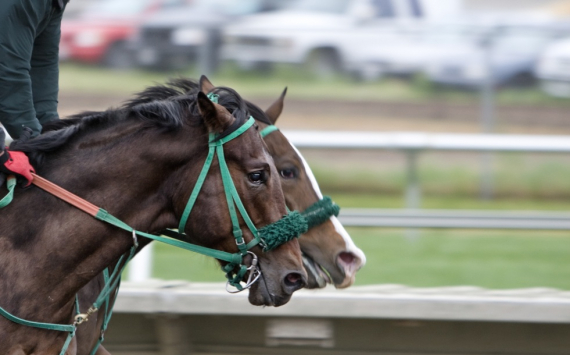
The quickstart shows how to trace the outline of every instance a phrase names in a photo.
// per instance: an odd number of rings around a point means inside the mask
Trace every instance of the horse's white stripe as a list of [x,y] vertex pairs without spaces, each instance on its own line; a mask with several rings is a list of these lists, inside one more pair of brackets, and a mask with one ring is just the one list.
[[[338,234],[344,239],[346,246],[346,251],[353,253],[357,257],[361,260],[363,267],[366,262],[366,257],[362,250],[356,246],[348,233],[337,218],[338,217],[332,216],[331,220]],[[289,141],[289,143],[295,151],[301,160],[303,164],[306,173],[312,185],[315,192],[320,199],[324,198],[314,175],[311,169],[306,161],[302,155],[294,145]]]
[[361,263],[361,267],[365,265],[366,261],[366,257],[363,251],[355,245],[353,241],[348,233],[345,229],[340,222],[337,217],[333,216],[332,215],[331,220],[337,232],[342,236],[345,241],[347,245],[347,250],[353,254],[360,259]]

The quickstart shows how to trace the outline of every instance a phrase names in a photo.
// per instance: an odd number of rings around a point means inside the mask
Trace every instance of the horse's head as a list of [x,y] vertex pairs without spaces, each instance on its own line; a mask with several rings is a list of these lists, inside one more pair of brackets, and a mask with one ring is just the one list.
[[[339,288],[344,288],[353,284],[356,272],[365,264],[366,258],[364,254],[354,243],[337,218],[333,216],[328,221],[312,228],[300,238],[301,248],[304,254],[303,261],[309,276],[307,287],[312,288],[325,287],[327,283],[332,283]],[[265,141],[276,165],[279,176],[288,207],[292,210],[303,211],[323,198],[318,185],[310,168],[300,153],[285,137],[280,131],[274,131],[265,137]],[[173,80],[162,90],[163,98],[167,98],[182,92],[190,93],[199,90],[205,93],[210,92],[216,88],[204,75],[198,84],[190,80],[184,79]],[[255,105],[247,103],[250,112],[258,122],[262,129],[276,122],[282,111],[286,90],[265,112]],[[152,100],[156,95],[156,90],[152,90],[139,96],[134,102]]]
[[[200,180],[202,165],[190,164],[181,169],[177,195],[173,198],[176,215],[183,219],[187,218],[187,223],[179,225],[191,241],[204,246],[232,253],[239,253],[238,244],[251,243],[255,239],[256,229],[269,225],[280,220],[287,212],[278,173],[255,124],[248,128],[249,116],[244,102],[232,89],[212,89],[209,96],[199,91],[196,96],[196,108],[203,124],[203,136],[209,136],[209,147],[216,146],[214,154],[203,152],[200,161],[211,159],[212,163],[199,190],[189,188],[189,185],[182,182]],[[254,246],[244,258],[247,265],[251,264],[256,257],[261,273],[259,280],[251,285],[249,299],[252,304],[279,306],[287,303],[293,292],[303,287],[306,283],[306,274],[302,266],[302,261],[298,241],[294,239],[268,252],[262,252],[260,246]],[[194,204],[189,215],[185,216],[189,200]],[[227,181],[233,182],[238,198],[233,192]],[[223,175],[229,173],[229,177],[223,183]],[[203,145],[208,146],[207,140],[203,140]],[[243,203],[243,211],[239,205]]]
[[[363,252],[354,243],[347,232],[334,215],[329,220],[308,230],[300,239],[304,265],[309,275],[307,288],[320,288],[325,287],[327,283],[332,283],[338,288],[346,288],[353,284],[356,272],[365,264],[366,258]],[[287,205],[292,210],[303,211],[324,197],[309,166],[301,154],[278,129],[267,135],[265,141],[273,158],[279,174]],[[265,112],[271,123],[275,124],[282,111],[286,89],[282,94]],[[260,122],[260,130],[267,126]]]

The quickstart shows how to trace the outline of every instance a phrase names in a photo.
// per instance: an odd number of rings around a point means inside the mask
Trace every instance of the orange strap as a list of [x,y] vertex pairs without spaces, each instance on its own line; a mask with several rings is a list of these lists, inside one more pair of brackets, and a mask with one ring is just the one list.
[[33,178],[32,183],[38,187],[55,196],[61,199],[75,207],[89,214],[94,217],[96,216],[100,209],[100,208],[81,198],[53,183],[34,173],[32,173]]

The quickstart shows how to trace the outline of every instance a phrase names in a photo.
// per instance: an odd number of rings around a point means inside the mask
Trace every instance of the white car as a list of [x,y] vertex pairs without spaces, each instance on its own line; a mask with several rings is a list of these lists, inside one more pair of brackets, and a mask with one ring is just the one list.
[[347,44],[346,55],[344,59],[344,67],[346,71],[352,74],[357,78],[368,81],[378,79],[385,75],[409,76],[421,70],[426,59],[417,53],[422,45],[421,37],[422,27],[414,26],[407,24],[399,26],[383,26],[375,29],[374,33],[368,34],[369,40],[367,42],[375,45],[363,45],[354,41]]
[[[422,21],[435,11],[427,11],[433,7],[440,8],[443,3],[458,2],[454,0],[423,0],[419,1],[399,0],[300,0],[294,2],[284,10],[242,18],[239,22],[225,26],[222,37],[223,41],[221,59],[234,61],[244,68],[253,68],[259,65],[278,63],[299,64],[307,64],[312,71],[321,76],[330,74],[345,68],[351,55],[356,51],[369,47],[382,45],[383,36],[382,31],[409,23]],[[427,4],[438,4],[435,7]]]
[[570,38],[565,38],[554,43],[547,47],[543,52],[537,64],[535,74],[540,81],[540,85],[543,91],[553,96],[562,97],[570,97]]

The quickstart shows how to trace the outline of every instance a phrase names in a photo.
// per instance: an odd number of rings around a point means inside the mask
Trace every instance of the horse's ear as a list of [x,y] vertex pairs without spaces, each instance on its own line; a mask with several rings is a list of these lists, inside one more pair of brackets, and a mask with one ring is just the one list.
[[266,114],[272,123],[273,124],[275,124],[282,112],[284,103],[284,99],[287,91],[287,87],[286,87],[278,99],[273,103],[265,111]]
[[200,91],[206,94],[207,94],[215,88],[215,87],[208,78],[204,75],[203,74],[200,78],[199,83],[200,87]]
[[210,133],[221,133],[233,123],[235,119],[227,109],[222,106],[211,101],[204,92],[199,92],[197,98],[199,111],[207,128]]

